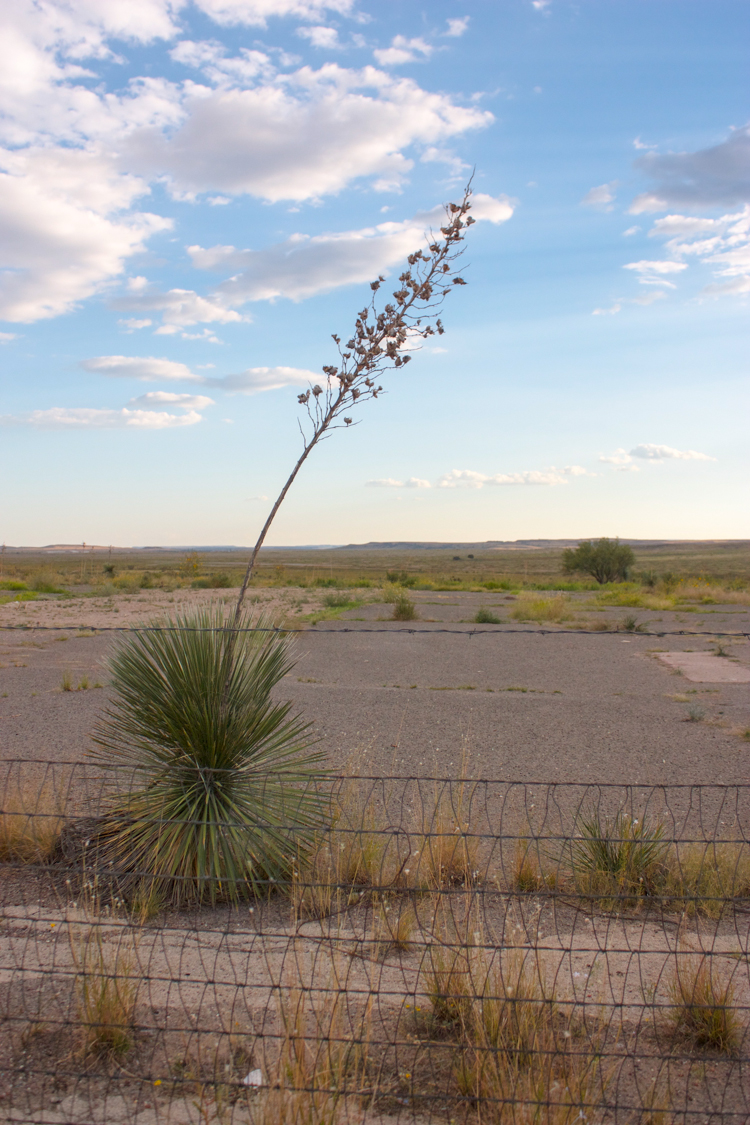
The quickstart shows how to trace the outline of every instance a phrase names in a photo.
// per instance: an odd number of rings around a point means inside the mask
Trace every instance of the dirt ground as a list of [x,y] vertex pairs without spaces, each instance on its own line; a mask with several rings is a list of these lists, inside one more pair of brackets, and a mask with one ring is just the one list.
[[[276,691],[309,718],[331,765],[366,773],[540,781],[625,782],[631,784],[750,782],[750,683],[693,682],[658,659],[659,653],[714,652],[719,633],[744,634],[724,641],[727,665],[750,669],[750,608],[711,606],[697,612],[637,611],[638,623],[664,637],[637,633],[574,632],[568,627],[517,623],[508,618],[511,599],[495,594],[412,592],[420,619],[407,623],[389,621],[391,606],[375,601],[303,629],[297,639],[297,664]],[[168,598],[160,591],[114,600],[13,603],[0,607],[0,625],[27,622],[29,629],[0,631],[0,757],[80,761],[90,746],[90,732],[107,699],[106,659],[119,634],[87,630],[146,622],[175,609],[232,599],[209,591],[177,591]],[[301,591],[262,590],[254,608],[287,618]],[[616,629],[626,612],[613,608],[602,615],[582,612],[571,624],[590,628],[592,617]],[[504,621],[499,627],[469,624],[480,605],[490,608]],[[74,689],[84,680],[88,690],[60,690],[66,672]],[[698,631],[699,636],[679,636],[679,630]],[[306,611],[316,603],[306,590]],[[34,630],[36,624],[56,626],[50,631]]]

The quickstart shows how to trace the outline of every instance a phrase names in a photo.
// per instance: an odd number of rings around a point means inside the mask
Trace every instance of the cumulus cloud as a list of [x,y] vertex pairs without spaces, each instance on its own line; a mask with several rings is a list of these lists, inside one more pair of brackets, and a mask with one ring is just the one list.
[[253,394],[290,386],[305,386],[321,382],[321,374],[305,369],[283,366],[268,367],[262,366],[247,369],[243,372],[222,377],[204,377],[200,380],[206,385],[218,388],[230,393]]
[[673,459],[686,460],[715,461],[716,459],[706,454],[691,450],[682,451],[668,446],[649,443],[645,443],[637,446],[630,451],[631,457],[652,461],[660,461]]
[[[218,285],[214,298],[224,308],[241,305],[245,302],[285,297],[294,300],[301,300],[344,285],[368,281],[382,273],[386,274],[412,251],[424,244],[425,231],[439,226],[443,219],[443,209],[437,208],[401,222],[385,222],[376,226],[341,232],[333,232],[311,237],[300,234],[260,251],[218,245],[205,249],[199,246],[187,247],[194,265],[202,269],[232,272],[234,276]],[[477,221],[488,221],[497,224],[507,221],[513,214],[513,201],[504,196],[496,198],[478,192],[472,199],[472,213]],[[151,308],[144,297],[138,308]]]
[[[121,297],[112,302],[112,307],[120,311],[142,312],[147,311],[157,311],[162,313],[162,326],[156,330],[158,335],[172,335],[187,327],[200,323],[238,323],[249,319],[220,301],[210,297],[201,297],[194,290],[172,289],[165,293],[150,289],[139,288],[133,295]],[[183,332],[183,336],[190,336]]]
[[91,357],[80,362],[80,366],[87,371],[114,377],[126,377],[142,381],[169,380],[200,382],[204,378],[193,373],[185,364],[164,358],[148,357],[130,357],[118,355]]
[[25,323],[64,314],[123,272],[127,258],[144,249],[148,237],[171,226],[171,220],[146,212],[132,212],[125,218],[121,212],[148,189],[141,179],[118,173],[110,159],[77,149],[38,149],[0,153],[0,240],[3,271],[0,280],[0,318]]
[[465,33],[468,28],[470,20],[470,16],[465,16],[458,18],[449,18],[447,21],[447,29],[443,34],[447,37],[451,37],[455,38],[460,37]]
[[352,11],[353,0],[194,0],[197,7],[217,23],[227,26],[240,25],[265,27],[269,18],[273,17],[292,16],[312,20],[321,18],[327,11],[345,15]]
[[383,49],[376,49],[373,53],[378,63],[383,66],[399,65],[417,60],[419,58],[429,58],[434,49],[421,38],[408,39],[400,34],[393,39],[390,47]]
[[[223,376],[212,376],[194,373],[186,364],[162,358],[150,357],[130,357],[116,355],[95,357],[81,361],[80,365],[84,370],[106,376],[131,378],[141,381],[187,381],[231,393],[253,394],[289,386],[305,386],[321,381],[321,375],[310,370],[286,366],[262,366],[249,368],[242,372]],[[212,402],[204,396],[166,392],[150,392],[134,400],[140,406],[149,403],[191,403],[196,410]],[[203,368],[211,369],[215,365],[207,363]]]
[[678,274],[687,269],[686,264],[674,261],[664,260],[642,260],[626,264],[622,268],[636,272],[640,283],[646,285],[654,285],[665,286],[669,288],[676,288],[675,284],[667,279],[668,275]]
[[319,25],[309,27],[302,27],[297,30],[297,35],[308,39],[313,46],[322,49],[337,49],[341,47],[338,37],[338,33],[335,28]]
[[354,71],[329,63],[317,70],[305,67],[249,89],[229,88],[188,90],[182,104],[184,122],[168,134],[154,127],[132,131],[123,146],[131,165],[145,176],[167,176],[176,191],[189,195],[209,191],[247,193],[275,202],[281,200],[303,201],[339,191],[360,177],[377,177],[376,185],[384,189],[399,186],[412,165],[402,151],[413,145],[430,145],[487,125],[494,119],[488,111],[457,105],[449,96],[427,92],[411,79],[397,79],[373,66]]
[[[2,418],[5,423],[24,424],[39,428],[68,429],[95,429],[130,428],[156,430],[196,425],[204,418],[200,412],[215,402],[207,396],[161,392],[150,392],[129,401],[126,406],[118,409],[94,408],[70,408],[56,407],[45,410],[36,410],[21,418]],[[162,409],[165,405],[182,412],[176,413]]]
[[583,205],[591,206],[610,211],[616,198],[615,191],[619,181],[613,181],[593,188],[585,195],[581,201]]
[[688,460],[711,461],[717,460],[706,454],[691,450],[679,450],[669,446],[649,443],[644,443],[635,447],[628,452],[622,448],[609,455],[600,455],[599,462],[612,464],[620,468],[630,466],[635,469],[631,464],[634,458],[641,460],[653,462],[662,462],[666,460]]
[[392,478],[387,478],[375,479],[367,481],[366,485],[372,487],[399,488],[422,489],[428,489],[432,487],[429,481],[421,478],[411,477],[405,480],[400,480]]
[[617,298],[612,305],[606,308],[602,307],[593,310],[591,315],[613,315],[619,313],[625,305],[649,306],[658,300],[664,299],[667,295],[664,290],[659,289],[634,298]]
[[[205,192],[211,205],[225,204],[234,194],[249,193],[264,199],[302,201],[338,191],[364,176],[373,179],[380,190],[399,187],[412,165],[411,147],[423,151],[492,122],[491,114],[372,67],[357,70],[331,66],[298,68],[288,55],[241,47],[233,56],[215,40],[178,42],[171,53],[174,61],[202,72],[200,82],[136,76],[121,92],[109,91],[83,63],[115,58],[109,44],[113,36],[146,44],[178,33],[177,17],[187,0],[130,0],[126,3],[94,3],[89,0],[15,0],[8,8],[0,45],[0,144],[0,264],[0,317],[25,323],[66,313],[120,277],[129,258],[144,250],[151,236],[169,228],[171,221],[136,206],[155,180],[168,183],[175,197],[188,201]],[[310,41],[332,44],[325,14],[352,12],[350,0],[195,0],[205,15],[222,25],[263,25],[270,16],[295,16],[311,21]],[[188,309],[177,307],[165,326],[195,323]],[[226,323],[226,308],[210,318]],[[419,53],[419,42],[410,40],[408,50]]]
[[652,191],[641,194],[634,201],[630,209],[633,214],[666,210],[671,207],[690,207],[700,209],[729,206],[750,202],[750,123],[732,132],[727,139],[717,145],[693,152],[657,154],[650,153],[638,159],[636,163],[655,183]]
[[439,488],[456,488],[461,487],[479,489],[485,486],[498,485],[558,485],[567,483],[566,477],[556,470],[540,471],[526,471],[509,474],[486,475],[472,470],[454,470],[441,477],[438,483]]
[[148,392],[129,401],[128,406],[151,410],[156,409],[161,406],[171,406],[186,410],[193,410],[200,411],[211,405],[215,404],[214,400],[204,395],[193,395],[185,393],[179,393],[160,391]]

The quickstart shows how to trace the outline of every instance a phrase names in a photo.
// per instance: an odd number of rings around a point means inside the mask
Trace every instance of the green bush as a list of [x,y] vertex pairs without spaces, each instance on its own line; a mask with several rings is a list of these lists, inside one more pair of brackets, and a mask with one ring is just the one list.
[[591,574],[599,584],[627,580],[629,569],[634,565],[635,556],[630,546],[620,543],[618,539],[601,538],[601,540],[580,542],[577,548],[569,548],[563,551],[562,568],[565,573],[581,572]]
[[109,666],[115,697],[94,731],[95,758],[103,768],[116,769],[120,795],[114,796],[90,844],[101,866],[110,868],[125,896],[152,895],[180,905],[193,901],[232,900],[290,880],[295,862],[326,823],[327,801],[311,780],[323,755],[310,750],[309,725],[290,713],[290,703],[273,703],[269,694],[293,666],[289,638],[270,629],[270,623],[260,619],[261,632],[233,632],[227,629],[220,610],[214,609],[163,620],[161,629],[134,633],[117,648]]
[[480,624],[501,624],[501,619],[485,607],[480,607],[473,619],[474,622]]
[[0,583],[0,589],[12,591],[23,591],[27,590],[27,586],[24,582],[16,580],[2,580]]
[[195,589],[228,588],[232,585],[230,576],[224,573],[220,573],[198,578],[191,582],[191,587]]
[[392,619],[399,621],[410,621],[418,618],[418,614],[414,603],[404,594],[397,596],[393,603],[393,610]]

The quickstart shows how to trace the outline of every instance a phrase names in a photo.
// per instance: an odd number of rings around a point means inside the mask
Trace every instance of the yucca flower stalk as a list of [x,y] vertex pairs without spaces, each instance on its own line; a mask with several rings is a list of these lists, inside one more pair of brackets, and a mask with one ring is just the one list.
[[322,755],[312,750],[309,725],[290,713],[291,704],[271,701],[271,690],[294,665],[290,638],[273,630],[269,621],[242,619],[239,632],[228,631],[220,608],[174,617],[136,632],[117,648],[109,663],[115,696],[94,731],[95,757],[102,766],[116,769],[109,803],[91,846],[97,865],[111,873],[123,893],[167,900],[177,906],[191,902],[233,900],[289,880],[296,860],[327,821],[327,798],[317,782]]
[[445,222],[437,235],[431,231],[425,232],[425,245],[407,256],[408,267],[399,275],[399,285],[392,295],[393,299],[378,307],[378,292],[386,279],[382,276],[370,283],[371,299],[356,316],[354,330],[345,345],[338,334],[331,335],[339,356],[339,363],[322,366],[323,379],[298,396],[298,401],[305,409],[306,419],[300,424],[302,451],[271,509],[251,553],[236,604],[233,627],[238,629],[245,596],[259,552],[277,513],[301,468],[314,448],[337,428],[349,428],[355,422],[350,412],[370,399],[376,399],[384,390],[377,380],[388,370],[401,368],[412,359],[408,351],[435,334],[442,335],[445,330],[438,315],[445,300],[454,287],[467,284],[455,265],[463,252],[463,244],[468,228],[476,222],[470,214],[471,180],[460,202],[445,205]]

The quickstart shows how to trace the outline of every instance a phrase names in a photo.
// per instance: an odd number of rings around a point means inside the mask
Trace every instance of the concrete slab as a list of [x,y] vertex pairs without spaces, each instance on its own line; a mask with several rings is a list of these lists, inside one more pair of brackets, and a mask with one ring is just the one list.
[[729,659],[704,652],[673,652],[658,654],[659,659],[664,663],[680,671],[690,682],[703,683],[750,683],[750,669]]

